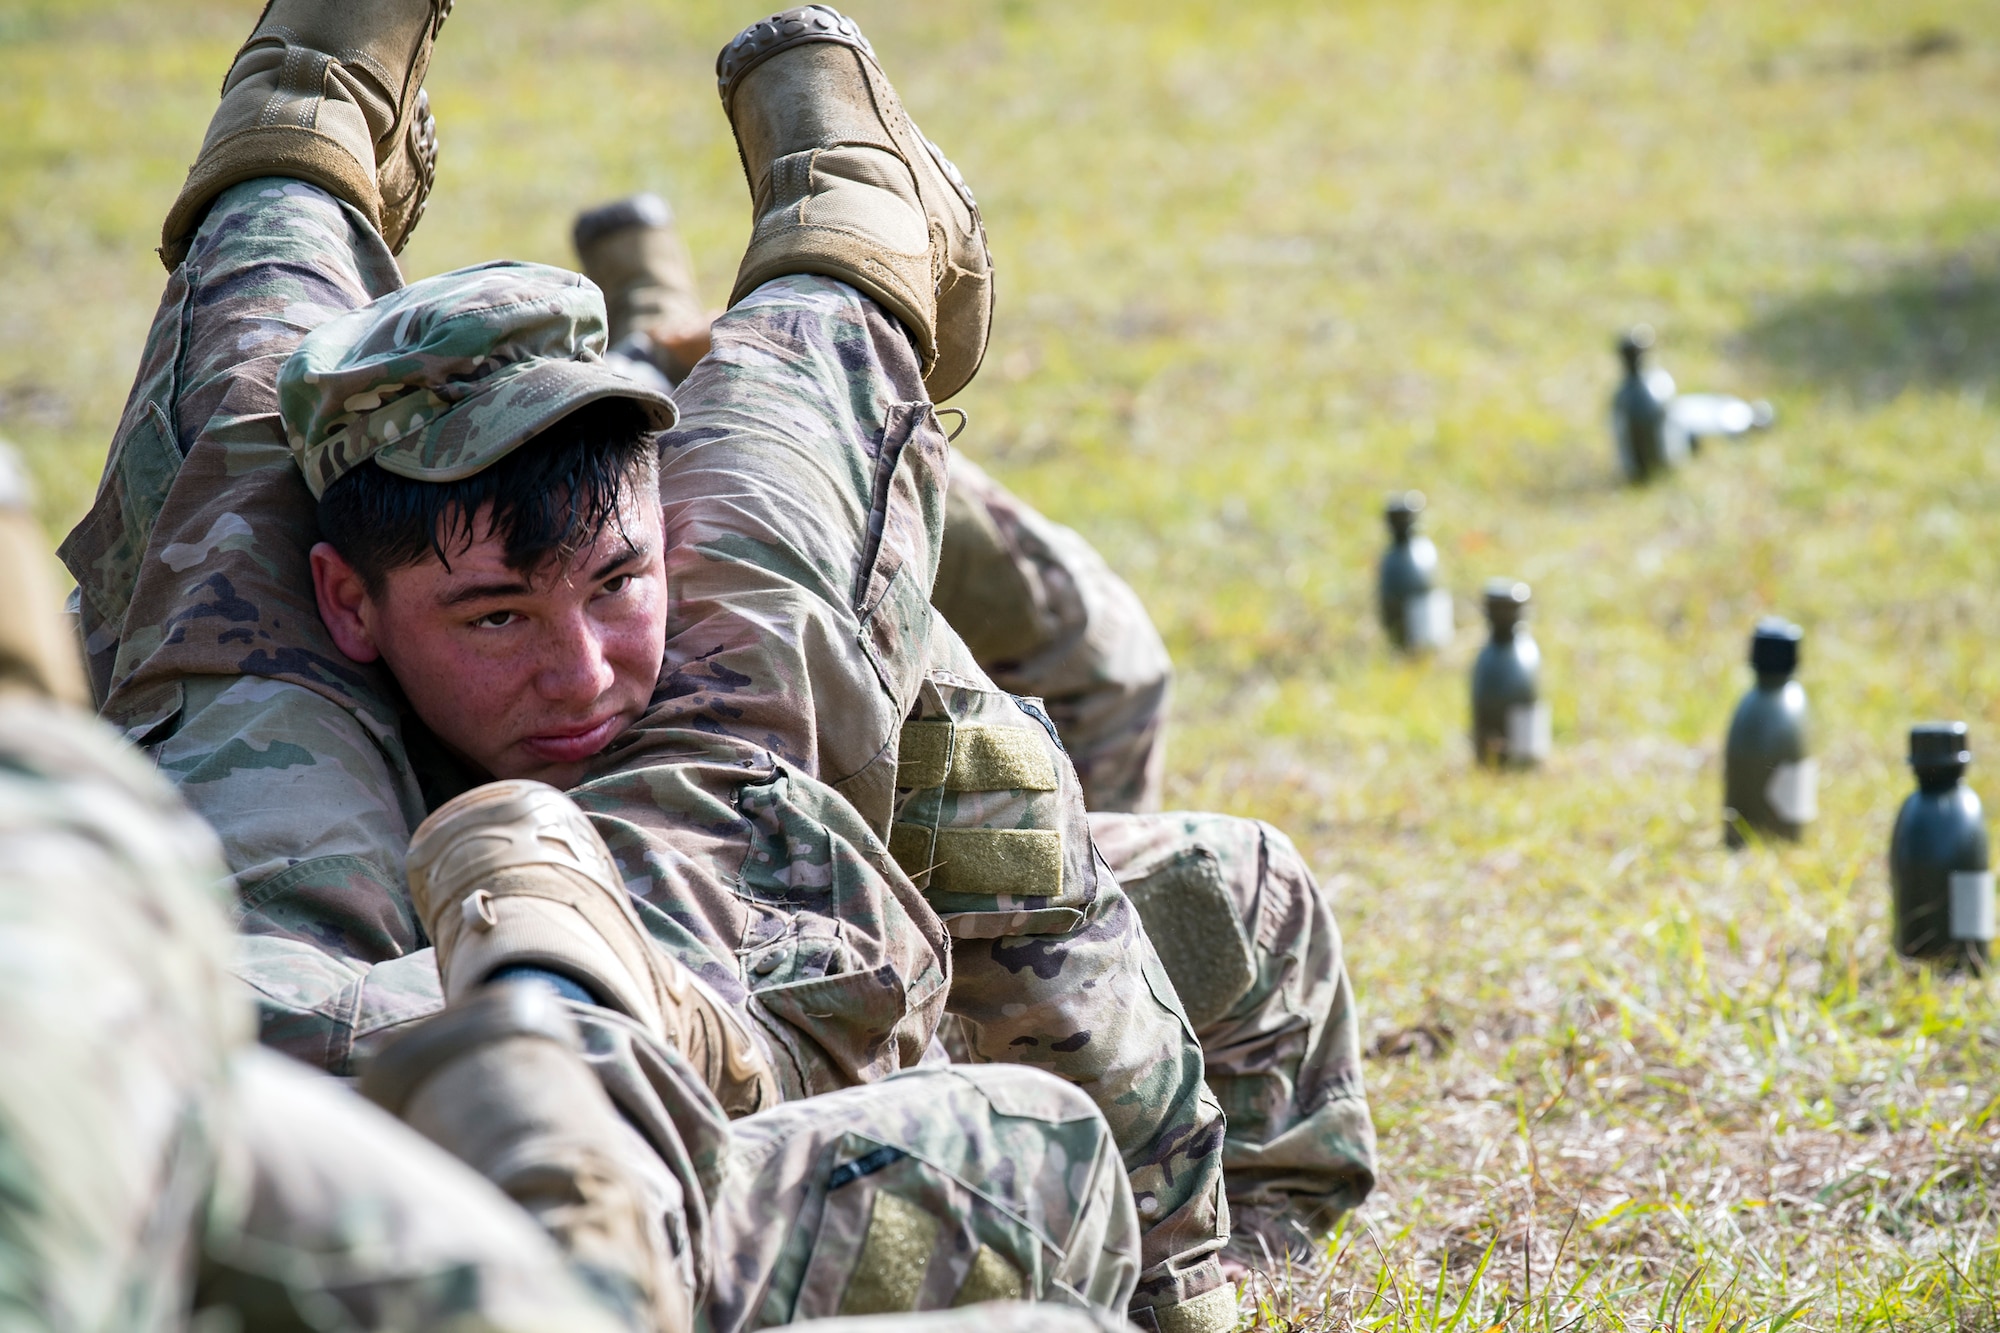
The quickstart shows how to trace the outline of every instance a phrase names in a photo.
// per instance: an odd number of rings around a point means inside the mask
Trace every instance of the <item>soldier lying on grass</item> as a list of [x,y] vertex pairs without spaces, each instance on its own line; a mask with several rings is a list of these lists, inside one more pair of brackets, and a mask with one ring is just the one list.
[[[594,1068],[630,1122],[672,1117],[660,1070],[689,1066],[730,1115],[881,1079],[935,1055],[948,1008],[970,1059],[1033,1065],[1075,1083],[1106,1117],[1136,1197],[1144,1235],[1132,1316],[1145,1326],[1200,1330],[1234,1321],[1217,1254],[1228,1232],[1223,1188],[1258,1209],[1345,1207],[1372,1182],[1372,1145],[1338,940],[1323,899],[1284,840],[1252,823],[1179,820],[1133,841],[1180,940],[1179,996],[1087,824],[1075,774],[1040,709],[995,689],[928,602],[942,522],[946,445],[931,405],[969,380],[985,347],[991,287],[980,219],[954,169],[911,125],[856,28],[817,6],[752,25],[723,52],[718,72],[756,203],[753,239],[712,349],[671,400],[605,366],[602,298],[576,274],[498,263],[403,286],[391,255],[420,214],[434,150],[419,86],[446,3],[397,0],[358,15],[320,0],[276,0],[237,59],[204,147],[163,233],[172,273],[96,504],[68,541],[97,698],[219,832],[240,892],[241,975],[257,994],[264,1042],[340,1073],[397,1030],[525,971],[578,1000]],[[862,1236],[826,1291],[868,1290],[891,1253],[936,1252],[921,1282],[889,1286],[888,1301],[948,1301],[994,1247],[945,1199]],[[1001,1255],[1029,1296],[1061,1294],[1044,1255]],[[1227,1136],[1184,1000],[1217,1049],[1210,1072],[1232,1111]],[[505,1068],[492,1066],[489,1097],[527,1096]],[[427,1072],[384,1055],[406,1084]]]
[[[396,1045],[368,1071],[367,1088],[406,1116],[400,1124],[327,1076],[254,1048],[249,1000],[229,979],[230,927],[217,887],[227,882],[214,836],[160,778],[96,722],[54,701],[82,694],[73,648],[63,641],[14,458],[0,443],[0,607],[0,730],[0,952],[17,964],[0,970],[0,1294],[9,1327],[166,1333],[192,1326],[269,1333],[316,1329],[538,1333],[688,1333],[697,1324],[718,1331],[903,1301],[912,1266],[866,1259],[868,1240],[943,1211],[986,1238],[953,1293],[916,1293],[928,1305],[1004,1300],[1027,1287],[1009,1255],[1042,1257],[1037,1285],[1084,1308],[989,1303],[946,1314],[861,1316],[827,1326],[855,1333],[1087,1333],[1116,1328],[1137,1267],[1137,1219],[1104,1123],[1075,1088],[1024,1067],[930,1068],[728,1122],[685,1063],[656,1072],[675,1114],[621,1120],[583,1049],[584,1030],[545,985],[493,985]],[[514,1086],[493,1098],[496,1065]],[[435,1135],[461,1162],[410,1129]]]

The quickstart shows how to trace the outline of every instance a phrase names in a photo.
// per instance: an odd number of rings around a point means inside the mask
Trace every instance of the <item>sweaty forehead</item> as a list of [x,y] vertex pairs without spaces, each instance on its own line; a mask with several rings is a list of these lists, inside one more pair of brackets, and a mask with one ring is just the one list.
[[483,505],[470,526],[452,524],[456,539],[446,543],[449,566],[430,551],[415,563],[388,573],[392,596],[401,593],[432,601],[456,601],[481,594],[494,596],[553,592],[565,585],[581,585],[610,575],[618,565],[660,559],[662,540],[662,521],[654,479],[649,474],[641,485],[637,477],[621,498],[617,521],[604,525],[572,553],[554,555],[525,570],[509,563],[504,537],[492,528],[492,504]]

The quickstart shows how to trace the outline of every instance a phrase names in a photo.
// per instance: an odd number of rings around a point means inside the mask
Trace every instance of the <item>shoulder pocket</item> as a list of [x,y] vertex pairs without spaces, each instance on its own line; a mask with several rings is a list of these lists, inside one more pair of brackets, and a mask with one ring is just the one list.
[[185,710],[185,681],[174,679],[138,689],[125,691],[116,699],[108,701],[101,715],[106,722],[120,729],[128,742],[137,747],[148,748],[164,741],[176,732]]

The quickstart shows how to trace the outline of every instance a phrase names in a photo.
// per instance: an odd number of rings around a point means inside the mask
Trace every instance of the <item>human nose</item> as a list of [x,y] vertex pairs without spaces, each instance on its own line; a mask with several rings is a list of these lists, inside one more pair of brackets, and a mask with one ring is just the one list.
[[615,673],[606,652],[601,628],[579,610],[564,618],[554,630],[542,667],[537,676],[537,691],[550,702],[593,702],[614,684]]

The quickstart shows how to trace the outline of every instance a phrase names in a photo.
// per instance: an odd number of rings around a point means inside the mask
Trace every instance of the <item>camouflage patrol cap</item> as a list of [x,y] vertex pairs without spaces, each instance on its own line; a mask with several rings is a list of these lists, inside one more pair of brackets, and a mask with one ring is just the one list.
[[546,265],[501,261],[436,275],[334,318],[309,333],[279,371],[279,404],[291,449],[316,499],[334,482],[370,458],[392,474],[433,483],[460,480],[487,468],[566,415],[592,401],[619,396],[635,401],[655,429],[672,427],[677,413],[667,394],[622,374],[605,362],[606,312],[601,291],[581,275]]

